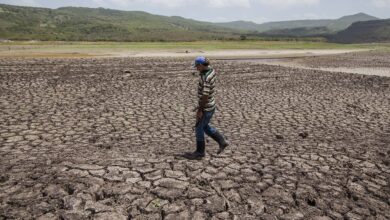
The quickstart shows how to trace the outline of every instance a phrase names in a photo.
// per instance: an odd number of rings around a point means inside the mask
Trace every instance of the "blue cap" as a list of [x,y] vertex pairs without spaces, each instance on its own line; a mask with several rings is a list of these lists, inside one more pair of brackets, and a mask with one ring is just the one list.
[[207,63],[207,58],[203,57],[204,56],[200,56],[196,58],[193,66],[198,66],[196,65],[202,64],[202,65],[206,63]]

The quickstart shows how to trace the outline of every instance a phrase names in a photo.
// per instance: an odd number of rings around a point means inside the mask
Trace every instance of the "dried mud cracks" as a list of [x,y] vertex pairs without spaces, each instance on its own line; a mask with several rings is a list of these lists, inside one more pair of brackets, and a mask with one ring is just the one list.
[[254,64],[233,64],[222,62],[214,63],[219,75],[217,100],[219,107],[212,123],[225,134],[231,143],[230,149],[220,156],[215,155],[218,146],[211,139],[207,144],[207,157],[201,161],[185,160],[180,154],[194,149],[193,125],[197,77],[191,74],[190,62],[185,60],[136,59],[114,58],[110,59],[35,59],[28,60],[2,59],[0,65],[0,219],[245,219],[389,219],[390,139],[390,78],[296,69]]

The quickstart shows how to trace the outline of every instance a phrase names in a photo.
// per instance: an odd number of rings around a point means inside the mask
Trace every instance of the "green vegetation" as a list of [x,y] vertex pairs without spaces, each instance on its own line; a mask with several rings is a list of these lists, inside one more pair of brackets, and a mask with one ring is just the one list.
[[305,28],[284,29],[280,29],[270,30],[262,33],[261,35],[263,36],[267,36],[272,37],[272,36],[277,37],[311,37],[327,35],[328,34],[330,30],[328,28],[324,27],[314,27],[310,28],[308,27],[303,27]]
[[379,20],[373,21],[359,22],[355,23],[345,30],[340,32],[333,36],[330,36],[329,39],[330,41],[342,43],[357,43],[380,42],[390,42],[390,19],[385,20]]
[[357,22],[365,21],[378,20],[378,18],[362,13],[357,14],[348,16],[346,16],[342,17],[327,25],[327,28],[332,31],[334,32],[343,30],[347,28],[354,23]]
[[[260,25],[252,22],[241,21],[226,23],[218,23],[202,22],[175,16],[171,17],[155,15],[139,11],[133,11],[129,12],[99,8],[94,9],[88,8],[67,7],[52,9],[15,6],[0,4],[0,40],[5,39],[23,41],[31,40],[52,41],[87,41],[94,42],[98,41],[117,42],[157,42],[153,44],[119,44],[120,46],[110,43],[104,44],[116,47],[122,47],[128,45],[132,48],[137,47],[178,48],[198,49],[202,48],[215,49],[261,49],[330,48],[338,48],[343,46],[324,43],[329,39],[333,42],[351,43],[388,41],[390,37],[388,22],[381,22],[377,20],[371,23],[354,23],[358,21],[369,21],[377,18],[362,13],[350,16],[346,16],[336,20],[308,20],[264,23]],[[346,28],[353,23],[355,24],[348,29],[337,34],[335,32]],[[178,42],[175,44],[163,44],[158,42]],[[183,42],[194,42],[183,46]],[[68,47],[73,45],[67,43]],[[214,42],[208,45],[210,41]],[[77,43],[78,46],[84,46]]]
[[205,22],[201,22],[176,16],[174,17],[159,16],[137,11],[129,12],[99,8],[95,9],[68,7],[56,9],[37,8],[13,6],[0,4],[3,11],[0,15],[0,38],[15,40],[25,40],[66,41],[183,41],[206,40],[239,39],[240,35],[239,31],[221,27],[218,27],[211,23]]
[[[354,15],[346,16],[334,20],[330,19],[314,20],[300,20],[292,21],[270,22],[265,23],[261,24],[256,24],[252,22],[240,21],[224,23],[218,23],[217,25],[228,28],[238,28],[242,30],[253,31],[260,33],[264,33],[267,35],[274,35],[281,32],[281,36],[312,36],[318,34],[318,29],[321,29],[321,34],[328,34],[339,31],[345,29],[355,22],[361,21],[378,20],[378,18],[363,13],[359,13]],[[297,35],[294,33],[298,32]],[[289,34],[288,32],[291,30]]]

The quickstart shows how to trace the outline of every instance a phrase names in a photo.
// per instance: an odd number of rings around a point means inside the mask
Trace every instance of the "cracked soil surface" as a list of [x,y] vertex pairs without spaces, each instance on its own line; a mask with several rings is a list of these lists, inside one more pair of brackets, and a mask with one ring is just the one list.
[[213,65],[219,74],[217,99],[218,109],[211,122],[226,135],[231,145],[222,155],[216,155],[218,145],[210,139],[206,145],[207,157],[200,161],[187,160],[181,156],[184,152],[195,150],[194,133],[197,76],[190,67],[191,61],[184,59],[129,58],[80,59],[0,59],[0,219],[319,219],[390,219],[390,78],[386,77],[336,73],[251,63],[233,63],[218,61]]

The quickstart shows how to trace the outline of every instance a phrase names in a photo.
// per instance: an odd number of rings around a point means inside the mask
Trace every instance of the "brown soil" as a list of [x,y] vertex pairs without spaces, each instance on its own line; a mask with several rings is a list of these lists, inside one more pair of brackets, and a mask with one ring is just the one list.
[[308,57],[297,59],[297,62],[305,65],[311,67],[326,67],[324,68],[333,67],[339,67],[354,68],[358,67],[379,68],[390,68],[390,52],[382,51],[366,51],[364,52],[356,52],[336,55],[316,57]]
[[390,219],[390,199],[390,78],[300,69],[251,63],[247,64],[219,61],[214,64],[219,74],[217,99],[218,107],[213,123],[227,136],[232,146],[220,156],[216,155],[218,145],[210,139],[207,145],[207,157],[202,161],[185,160],[180,154],[194,150],[194,109],[196,101],[197,78],[190,67],[191,61],[180,59],[107,58],[101,59],[1,59],[0,65],[0,219],[276,219]]

